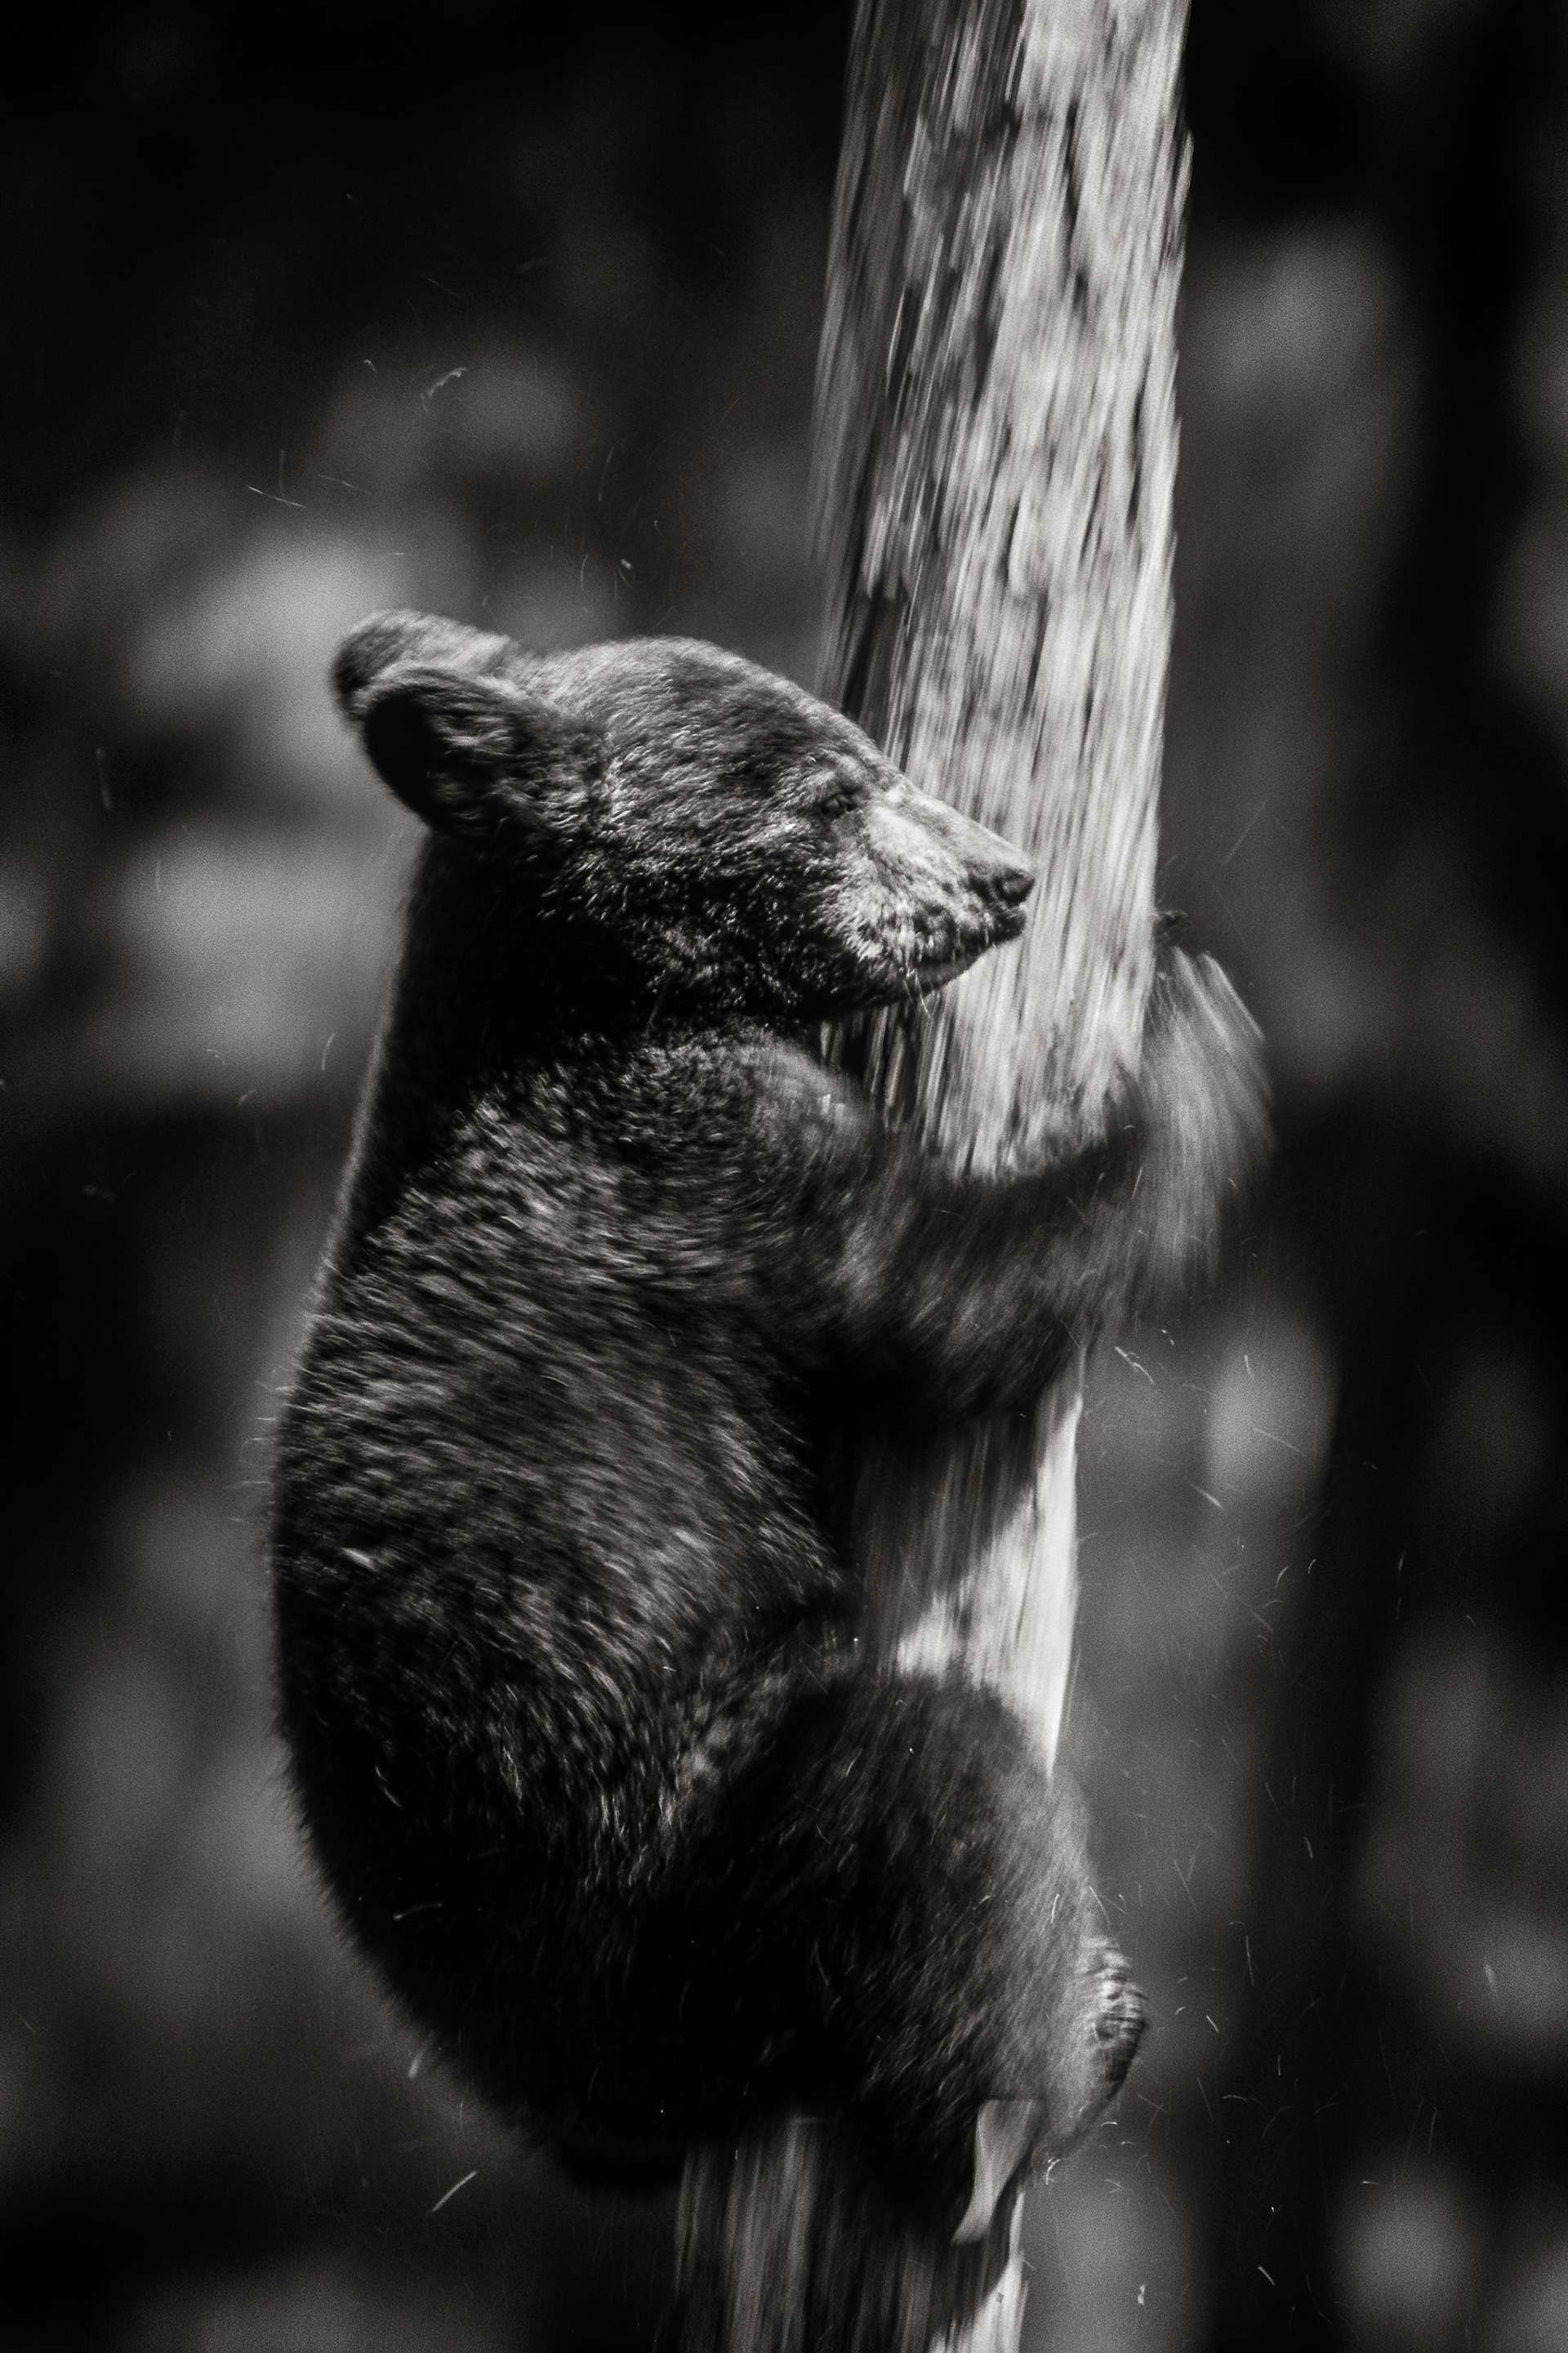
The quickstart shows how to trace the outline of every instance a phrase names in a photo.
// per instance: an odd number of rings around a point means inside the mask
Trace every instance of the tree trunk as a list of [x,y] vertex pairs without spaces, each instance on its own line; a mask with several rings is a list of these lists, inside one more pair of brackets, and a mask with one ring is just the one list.
[[[1169,636],[1174,341],[1184,166],[1175,104],[1184,8],[1175,0],[862,0],[855,29],[818,384],[818,516],[830,586],[825,684],[914,777],[1027,849],[1041,870],[1023,950],[992,956],[927,1010],[881,1019],[842,1043],[883,1104],[973,1165],[993,1165],[1092,1125],[1119,1068],[1135,1059],[1151,971],[1156,798]],[[828,2122],[794,2119],[689,2164],[679,2231],[683,2353],[1004,2353],[1017,2343],[1023,2308],[1018,2200],[1005,2199],[987,2246],[933,2247],[890,2214]],[[1034,1429],[984,1427],[939,1461],[881,1440],[859,1467],[855,1528],[869,1582],[868,1642],[882,1670],[945,1668],[1001,1689],[1054,1759],[1066,1700],[1074,1610],[1076,1371],[1048,1398]]]

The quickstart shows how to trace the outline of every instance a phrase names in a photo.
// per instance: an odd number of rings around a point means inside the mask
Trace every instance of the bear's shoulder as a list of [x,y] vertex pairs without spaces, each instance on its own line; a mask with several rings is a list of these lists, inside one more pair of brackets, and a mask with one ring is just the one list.
[[775,1037],[759,1037],[745,1043],[736,1059],[744,1072],[761,1119],[812,1134],[835,1135],[848,1141],[872,1134],[878,1127],[877,1117],[865,1093],[852,1081],[799,1046]]
[[709,1110],[721,1110],[786,1161],[834,1143],[847,1146],[878,1133],[880,1124],[866,1094],[849,1077],[830,1068],[806,1047],[760,1024],[749,1023],[652,1050],[669,1118],[700,1124]]

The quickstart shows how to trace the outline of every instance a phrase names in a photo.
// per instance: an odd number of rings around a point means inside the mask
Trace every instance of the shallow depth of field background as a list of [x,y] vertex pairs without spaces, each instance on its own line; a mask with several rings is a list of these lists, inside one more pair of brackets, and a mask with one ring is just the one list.
[[[0,1304],[6,1354],[0,1644],[0,2344],[22,2353],[474,2353],[647,2345],[669,2213],[569,2195],[467,2105],[348,1956],[298,1851],[269,1727],[260,1526],[269,1415],[288,1371],[392,951],[408,833],[329,708],[323,673],[337,638],[378,604],[426,604],[548,647],[651,628],[712,636],[809,681],[818,618],[805,543],[809,407],[847,10],[738,11],[722,38],[678,9],[235,9],[173,1],[38,25],[1,144],[9,428],[0,441]],[[1096,1814],[1102,1901],[1150,1993],[1154,2026],[1113,2118],[1035,2201],[1032,2344],[1109,2352],[1316,2345],[1544,2353],[1568,2345],[1568,1667],[1551,1608],[1568,1552],[1563,1288],[1568,1179],[1568,110],[1565,11],[1542,0],[1197,0],[1188,93],[1197,144],[1183,350],[1178,641],[1171,705],[1163,890],[1230,965],[1268,1032],[1281,1149],[1227,1289],[1183,1322],[1103,1353],[1086,1424],[1082,1622],[1068,1734]]]

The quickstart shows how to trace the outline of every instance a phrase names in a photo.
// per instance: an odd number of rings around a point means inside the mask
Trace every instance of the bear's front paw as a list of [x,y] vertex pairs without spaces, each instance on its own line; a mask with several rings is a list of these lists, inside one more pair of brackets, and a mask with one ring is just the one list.
[[1220,965],[1209,955],[1190,955],[1162,941],[1145,1032],[1139,1084],[1147,1130],[1149,1214],[1155,1222],[1156,1277],[1176,1282],[1213,1270],[1222,1213],[1262,1164],[1270,1142],[1268,1086],[1261,1051],[1261,1033]]

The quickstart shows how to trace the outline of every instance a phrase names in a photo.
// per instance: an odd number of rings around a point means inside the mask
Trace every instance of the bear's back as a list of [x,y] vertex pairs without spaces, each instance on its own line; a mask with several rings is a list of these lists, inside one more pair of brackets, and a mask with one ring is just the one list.
[[357,1658],[355,1705],[379,1723],[405,1689],[409,1646],[447,1644],[504,1671],[531,1745],[612,1745],[653,1694],[700,1679],[710,1658],[769,1640],[842,1599],[843,1575],[822,1522],[823,1470],[806,1415],[812,1336],[805,1282],[784,1230],[791,1209],[743,1052],[727,1038],[632,1041],[518,1070],[477,1095],[443,1146],[390,1190],[394,1206],[331,1268],[279,1449],[279,1602]]

